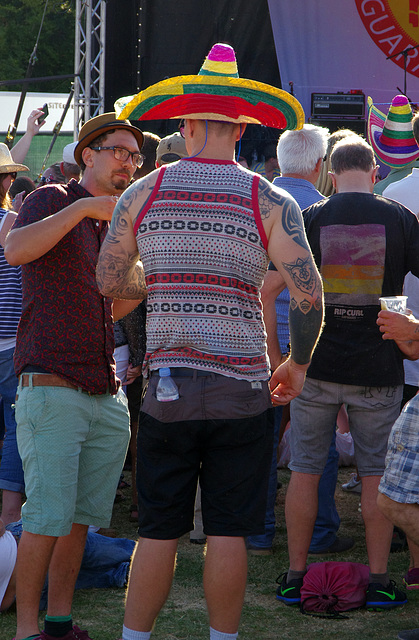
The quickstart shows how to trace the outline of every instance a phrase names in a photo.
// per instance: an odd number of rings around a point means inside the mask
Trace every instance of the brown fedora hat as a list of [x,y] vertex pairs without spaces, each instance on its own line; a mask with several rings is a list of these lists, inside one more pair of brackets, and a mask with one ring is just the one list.
[[79,166],[82,159],[82,151],[98,136],[115,129],[124,129],[130,131],[136,137],[140,151],[143,143],[143,135],[140,129],[134,126],[127,120],[117,120],[116,112],[109,112],[97,116],[87,121],[81,128],[78,138],[78,143],[74,150],[74,157]]

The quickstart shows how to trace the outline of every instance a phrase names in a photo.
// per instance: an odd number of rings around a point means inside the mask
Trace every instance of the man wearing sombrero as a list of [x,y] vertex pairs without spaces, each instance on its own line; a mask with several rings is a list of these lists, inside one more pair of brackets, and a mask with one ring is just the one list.
[[[123,634],[124,640],[148,640],[155,619],[168,596],[173,576],[178,538],[192,529],[197,479],[201,486],[204,531],[208,541],[203,582],[209,614],[211,640],[236,639],[246,583],[247,557],[244,536],[263,532],[268,478],[273,445],[272,402],[283,405],[300,392],[322,322],[322,287],[305,235],[300,211],[294,200],[262,178],[240,166],[234,160],[235,146],[249,121],[283,129],[302,127],[303,113],[300,104],[289,94],[257,82],[238,78],[234,49],[219,43],[212,48],[199,74],[165,80],[137,95],[123,109],[119,117],[185,119],[184,134],[189,156],[154,172],[128,189],[118,204],[96,270],[101,293],[119,298],[140,256],[144,266],[148,290],[147,341],[144,374],[150,378],[140,417],[138,447],[139,540],[131,572]],[[268,387],[269,367],[259,291],[270,259],[274,262],[291,292],[291,358],[274,372]],[[179,399],[161,402],[155,392],[163,369],[168,367]]]

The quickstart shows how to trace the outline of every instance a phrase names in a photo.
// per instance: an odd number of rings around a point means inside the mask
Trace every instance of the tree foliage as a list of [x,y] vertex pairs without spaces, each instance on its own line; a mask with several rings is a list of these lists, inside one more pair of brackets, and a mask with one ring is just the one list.
[[[25,77],[38,35],[46,2],[47,7],[36,53],[35,63],[31,72],[31,77],[43,77],[53,75],[65,75],[74,73],[75,8],[75,0],[12,0],[0,0],[0,77],[1,81],[19,79]],[[27,91],[58,92],[69,92],[71,79],[31,83],[27,87]],[[23,85],[1,85],[0,90],[20,91]]]

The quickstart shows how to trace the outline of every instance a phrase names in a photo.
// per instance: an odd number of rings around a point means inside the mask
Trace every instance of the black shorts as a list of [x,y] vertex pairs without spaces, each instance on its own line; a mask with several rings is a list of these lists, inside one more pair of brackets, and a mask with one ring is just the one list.
[[[137,479],[139,506],[139,533],[142,537],[156,539],[175,539],[193,529],[194,507],[198,478],[201,486],[202,510],[205,534],[211,536],[243,536],[264,534],[264,527],[268,482],[273,450],[273,409],[269,407],[269,398],[264,385],[262,390],[251,389],[251,383],[212,375],[211,378],[176,379],[180,390],[180,400],[158,404],[164,405],[164,411],[174,417],[174,422],[162,421],[144,412],[148,404],[147,395],[152,394],[151,404],[156,403],[155,394],[156,381],[152,378],[140,416],[138,436]],[[236,404],[238,412],[254,414],[235,418],[211,418],[189,419],[191,406],[205,405],[202,399],[216,393],[219,388],[220,403]],[[188,413],[188,420],[176,420],[183,413]],[[254,415],[258,405],[263,410]]]

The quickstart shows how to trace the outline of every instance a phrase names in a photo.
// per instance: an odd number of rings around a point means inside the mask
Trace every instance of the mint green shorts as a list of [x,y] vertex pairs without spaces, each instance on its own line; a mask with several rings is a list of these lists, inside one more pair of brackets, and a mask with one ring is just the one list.
[[24,469],[26,501],[22,508],[23,529],[34,534],[54,536],[64,536],[69,534],[73,523],[103,527],[109,527],[118,482],[123,466],[129,441],[129,417],[126,398],[121,389],[116,395],[90,395],[81,391],[62,387],[30,386],[23,388],[19,386],[16,404],[17,442]]

